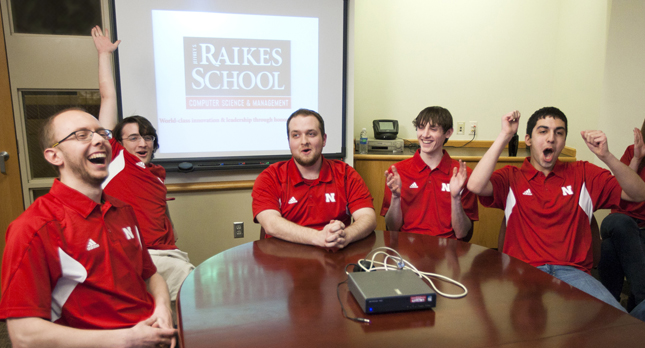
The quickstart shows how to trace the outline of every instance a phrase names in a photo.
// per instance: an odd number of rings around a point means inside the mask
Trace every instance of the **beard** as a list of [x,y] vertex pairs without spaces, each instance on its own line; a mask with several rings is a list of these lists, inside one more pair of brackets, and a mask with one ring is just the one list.
[[314,154],[310,157],[297,156],[293,156],[294,160],[300,165],[304,167],[309,167],[314,165],[320,159],[321,155],[321,153],[316,153],[318,154]]
[[100,186],[104,182],[108,175],[107,170],[105,173],[101,173],[93,174],[89,172],[82,162],[86,160],[83,157],[78,160],[71,160],[68,156],[67,164],[70,170],[78,177],[82,179],[82,181],[95,186]]

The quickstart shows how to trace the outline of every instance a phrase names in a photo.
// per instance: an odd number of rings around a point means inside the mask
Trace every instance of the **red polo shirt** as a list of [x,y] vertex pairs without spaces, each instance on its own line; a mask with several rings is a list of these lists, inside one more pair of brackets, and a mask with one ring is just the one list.
[[106,202],[100,205],[56,179],[49,193],[38,199],[17,219],[8,227],[2,267],[2,294],[0,302],[0,319],[27,317],[39,317],[62,325],[83,329],[113,329],[130,327],[151,316],[154,310],[154,300],[147,291],[145,281],[155,273],[156,269],[140,237],[134,212],[130,206],[104,194],[102,199]]
[[166,213],[166,201],[167,189],[164,183],[166,176],[166,170],[161,166],[152,164],[146,165],[134,155],[130,153],[114,138],[110,140],[113,157],[109,167],[109,176],[103,184],[104,192],[129,204],[133,207],[146,245],[149,249],[160,249],[164,250],[177,249],[171,222]]
[[352,167],[341,161],[335,160],[328,160],[323,157],[319,178],[315,180],[305,180],[301,175],[293,159],[272,164],[259,175],[255,182],[252,193],[253,201],[252,205],[254,220],[257,224],[257,214],[268,209],[275,210],[281,213],[282,217],[299,225],[321,230],[332,220],[340,220],[348,227],[351,222],[351,214],[361,208],[373,208],[372,198],[367,187],[361,177]]
[[503,252],[537,267],[546,264],[572,266],[589,273],[593,263],[592,245],[590,223],[593,212],[599,209],[612,208],[619,204],[622,190],[617,181],[609,171],[585,161],[569,162],[557,161],[553,171],[546,176],[530,164],[530,158],[526,158],[521,168],[507,166],[495,171],[490,180],[493,186],[493,196],[479,198],[484,206],[504,209],[507,223]]
[[[451,223],[451,197],[449,184],[454,168],[459,168],[459,162],[451,158],[447,152],[443,149],[443,156],[438,166],[432,170],[427,166],[421,157],[418,149],[413,157],[400,162],[395,165],[400,176],[402,184],[401,191],[401,207],[403,215],[403,224],[400,230],[406,232],[430,235],[456,239]],[[478,220],[478,208],[476,196],[464,186],[461,201],[465,212],[468,218],[474,221]],[[386,183],[381,215],[385,216],[391,204],[391,192]],[[473,169],[467,168],[468,178]]]
[[[622,200],[621,199],[619,208],[612,209],[611,213],[620,213],[625,214],[633,218],[638,219],[643,221],[638,227],[645,227],[645,202],[633,202]],[[634,156],[634,145],[629,145],[621,159],[621,163],[622,162],[629,166],[631,161]],[[638,172],[639,176],[645,181],[645,168]]]

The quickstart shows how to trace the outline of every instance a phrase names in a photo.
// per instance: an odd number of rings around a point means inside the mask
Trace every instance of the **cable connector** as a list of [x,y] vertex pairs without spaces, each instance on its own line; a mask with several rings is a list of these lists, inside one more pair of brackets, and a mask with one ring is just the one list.
[[353,320],[359,322],[361,322],[369,324],[372,322],[368,319],[362,318],[350,318]]

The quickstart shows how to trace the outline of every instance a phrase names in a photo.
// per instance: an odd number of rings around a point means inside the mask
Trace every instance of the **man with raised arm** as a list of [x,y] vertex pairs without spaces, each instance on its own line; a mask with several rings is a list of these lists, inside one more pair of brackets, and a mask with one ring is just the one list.
[[176,330],[172,328],[172,322],[168,290],[162,277],[157,273],[139,233],[139,227],[132,207],[102,192],[101,184],[107,176],[111,153],[109,142],[112,133],[100,125],[95,117],[79,109],[68,109],[52,116],[45,121],[40,139],[45,159],[59,170],[60,177],[55,180],[49,193],[38,199],[8,227],[2,266],[2,294],[0,302],[0,319],[6,320],[13,347],[145,347],[174,346]]
[[[600,280],[616,299],[620,298],[625,280],[629,282],[630,295],[627,305],[628,310],[633,309],[641,303],[645,306],[645,202],[632,202],[621,200],[620,206],[611,210],[611,214],[603,219],[600,229],[600,234],[602,238],[601,251],[601,256],[598,266],[598,274]],[[627,165],[639,175],[641,179],[645,180],[645,143],[642,138],[645,133],[645,121],[640,129],[634,128],[634,141],[633,145],[628,146],[620,160]]]
[[364,238],[376,227],[376,219],[371,196],[363,180],[353,168],[342,161],[325,159],[321,154],[327,138],[322,117],[314,110],[300,109],[291,114],[287,121],[287,130],[292,159],[272,164],[259,175],[255,182],[252,193],[254,221],[259,222],[268,235],[296,243],[314,245],[334,250],[343,248],[352,242]]
[[98,26],[92,29],[92,35],[99,57],[99,87],[101,95],[101,104],[99,119],[103,127],[113,130],[114,138],[110,140],[112,151],[112,162],[110,166],[110,175],[103,185],[105,192],[128,203],[133,207],[141,228],[141,233],[159,273],[167,283],[172,301],[175,301],[179,289],[184,280],[194,268],[185,252],[178,249],[176,245],[177,235],[170,218],[166,200],[167,190],[164,183],[166,175],[164,167],[151,163],[154,153],[159,147],[156,130],[148,120],[140,116],[128,116],[118,123],[116,91],[112,74],[112,53],[117,47],[120,41],[112,43],[106,30],[104,35]]
[[528,120],[525,142],[530,148],[530,157],[526,158],[521,168],[509,166],[494,171],[498,157],[518,128],[520,114],[517,110],[504,115],[502,119],[502,131],[474,170],[467,185],[470,190],[479,195],[482,205],[504,209],[507,227],[503,244],[503,252],[524,261],[585,292],[623,311],[622,307],[603,285],[589,274],[593,264],[592,240],[590,224],[594,210],[617,207],[621,198],[631,201],[645,201],[645,184],[634,171],[622,163],[609,152],[605,134],[600,131],[582,131],[581,135],[591,151],[608,166],[611,172],[585,161],[562,162],[557,159],[565,145],[568,130],[566,116],[556,107],[546,107],[536,111]]
[[472,235],[473,221],[478,220],[478,209],[476,196],[464,187],[468,177],[472,171],[460,160],[453,160],[443,147],[453,132],[453,122],[451,114],[447,109],[437,106],[423,109],[413,122],[416,130],[420,149],[410,158],[391,166],[390,170],[385,172],[386,180],[381,216],[384,216],[388,230],[425,234],[456,239],[468,239]]

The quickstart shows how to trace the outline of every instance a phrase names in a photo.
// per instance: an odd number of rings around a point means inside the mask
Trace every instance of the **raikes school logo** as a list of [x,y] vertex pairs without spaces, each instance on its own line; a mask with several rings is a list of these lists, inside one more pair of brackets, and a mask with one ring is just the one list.
[[184,37],[186,89],[186,105],[188,109],[291,109],[291,63],[290,40],[267,40]]

